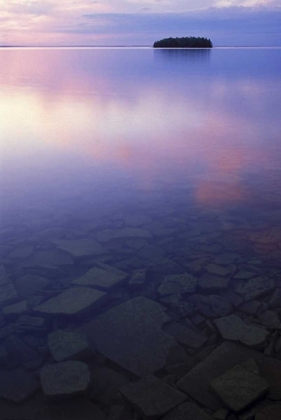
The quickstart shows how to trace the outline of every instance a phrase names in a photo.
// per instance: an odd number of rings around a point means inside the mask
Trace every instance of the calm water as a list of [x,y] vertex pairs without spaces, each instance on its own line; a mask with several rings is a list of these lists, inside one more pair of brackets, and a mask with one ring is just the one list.
[[11,223],[23,223],[28,226],[44,224],[51,226],[59,219],[65,221],[71,218],[93,222],[97,216],[129,205],[132,212],[142,211],[147,197],[147,205],[154,208],[155,216],[169,210],[176,213],[184,211],[184,206],[198,206],[203,210],[217,210],[226,215],[236,210],[251,209],[252,216],[269,207],[279,208],[280,190],[281,128],[280,119],[281,97],[281,49],[254,49],[184,50],[78,50],[1,50],[0,88],[1,230]]
[[[251,333],[244,344],[281,356],[281,343],[274,349],[275,330],[280,330],[280,295],[272,304],[268,303],[275,288],[280,287],[281,251],[281,49],[152,50],[148,49],[1,49],[0,57],[0,309],[0,369],[12,369],[8,376],[0,376],[0,396],[12,400],[25,398],[15,386],[21,377],[28,395],[35,390],[29,379],[13,370],[21,366],[34,373],[37,381],[42,364],[54,363],[47,344],[48,333],[59,328],[74,331],[98,316],[95,311],[89,312],[83,296],[81,313],[75,312],[76,297],[64,301],[53,322],[45,321],[44,303],[68,291],[77,292],[76,281],[90,269],[105,270],[86,279],[86,284],[108,293],[102,312],[116,308],[113,318],[117,323],[111,331],[110,319],[98,321],[96,337],[99,352],[116,365],[138,376],[141,365],[147,374],[155,371],[171,340],[161,348],[161,339],[152,349],[134,344],[143,334],[147,342],[162,337],[149,304],[137,301],[146,308],[131,306],[137,326],[123,328],[122,322],[130,322],[130,317],[123,316],[123,303],[140,296],[159,302],[169,309],[170,317],[198,334],[191,343],[182,343],[192,356],[204,346],[209,346],[206,352],[220,345],[225,337],[209,321],[235,312],[242,319],[269,329],[261,338]],[[184,272],[193,286],[185,286],[181,276],[166,286],[165,275],[177,275]],[[95,397],[106,414],[109,409],[105,402]],[[168,333],[177,338],[177,332],[170,326]],[[72,318],[63,317],[69,311],[75,311]],[[112,286],[103,283],[112,276]],[[196,396],[191,397],[200,401],[200,391]],[[243,308],[243,300],[251,303]]]

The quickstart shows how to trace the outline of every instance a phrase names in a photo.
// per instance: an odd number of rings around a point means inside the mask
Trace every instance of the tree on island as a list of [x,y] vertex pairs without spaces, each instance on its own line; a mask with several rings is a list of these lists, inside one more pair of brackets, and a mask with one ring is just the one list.
[[170,37],[171,38],[167,38],[154,42],[153,47],[156,48],[210,48],[214,47],[210,39],[205,38],[201,37],[187,37],[177,38],[179,37],[174,38]]

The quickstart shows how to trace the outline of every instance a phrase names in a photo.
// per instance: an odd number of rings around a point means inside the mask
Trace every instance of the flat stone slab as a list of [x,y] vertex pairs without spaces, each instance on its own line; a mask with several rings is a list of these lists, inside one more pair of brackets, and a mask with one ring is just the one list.
[[91,371],[91,375],[93,379],[90,390],[90,398],[96,401],[109,406],[116,400],[117,395],[122,387],[130,383],[129,379],[128,379],[120,373],[112,369],[105,366],[95,366]]
[[4,284],[10,283],[11,281],[10,277],[8,276],[4,267],[5,266],[0,266],[0,286]]
[[57,398],[62,397],[64,398],[69,397],[86,392],[90,383],[90,373],[87,365],[79,361],[67,361],[61,363],[46,365],[41,368],[40,373],[41,384],[43,389],[44,394],[48,397]]
[[7,306],[5,306],[2,310],[4,316],[9,317],[16,317],[27,314],[29,310],[29,306],[26,300]]
[[103,303],[107,296],[107,294],[101,291],[90,288],[78,287],[73,287],[66,290],[57,296],[50,299],[35,308],[34,311],[38,314],[44,316],[57,316],[61,315],[70,316],[75,316],[82,315],[87,312],[94,309],[98,308]]
[[172,322],[165,326],[164,329],[165,331],[174,337],[176,341],[178,341],[181,345],[186,346],[193,349],[198,349],[202,347],[206,342],[207,338],[195,332],[189,328],[176,322]]
[[256,414],[255,419],[256,420],[277,420],[281,419],[281,404],[273,404],[266,407],[264,408]]
[[79,329],[79,331],[85,332],[89,340],[94,343],[97,350],[111,360],[128,370],[141,377],[146,376],[164,367],[168,356],[173,348],[177,348],[185,355],[184,351],[176,342],[173,337],[162,330],[162,325],[170,320],[163,306],[149,299],[142,297],[138,297],[114,307]]
[[37,293],[43,290],[47,287],[50,282],[47,278],[41,276],[30,274],[29,274],[15,280],[14,283],[16,289],[19,295],[22,299],[24,299]]
[[161,419],[164,420],[213,420],[213,418],[211,417],[201,409],[194,403],[190,402],[185,402],[176,408],[172,410]]
[[169,275],[165,277],[162,283],[156,292],[161,296],[172,294],[185,293],[193,293],[196,291],[197,283],[197,278],[187,273],[179,274]]
[[97,240],[102,243],[105,243],[110,241],[111,240],[115,239],[144,238],[152,238],[152,237],[151,233],[147,230],[138,228],[125,228],[121,229],[108,229],[101,231],[97,233]]
[[22,260],[20,264],[21,267],[52,266],[68,266],[73,265],[73,261],[71,257],[67,252],[57,249],[50,249],[48,250],[42,250],[34,251],[31,256],[27,258]]
[[245,301],[252,300],[256,299],[265,295],[269,293],[274,290],[275,285],[273,280],[261,277],[257,277],[249,280],[245,283],[239,285],[235,288],[235,292],[239,294],[243,297]]
[[18,403],[22,402],[28,398],[38,389],[40,385],[38,381],[33,377],[33,375],[21,368],[13,371],[0,371],[0,397],[13,402]]
[[151,375],[133,383],[132,383],[121,388],[121,393],[130,404],[143,416],[147,419],[156,419],[166,414],[170,410],[177,406],[186,400],[186,395]]
[[219,276],[227,276],[231,274],[232,273],[232,269],[226,268],[219,265],[215,264],[212,263],[205,267],[206,271],[211,274]]
[[32,253],[34,249],[34,247],[30,245],[26,245],[26,246],[19,247],[13,250],[8,256],[8,258],[13,259],[23,259],[29,257]]
[[80,238],[73,240],[65,240],[61,239],[53,241],[57,246],[60,249],[70,253],[73,257],[78,257],[99,255],[105,253],[104,247],[97,241],[93,239],[87,238]]
[[72,284],[78,286],[93,287],[100,290],[108,291],[117,286],[123,283],[128,278],[128,274],[120,270],[110,271],[98,267],[94,267],[88,271],[81,277],[72,281]]
[[281,361],[269,357],[257,351],[251,349],[240,344],[231,342],[226,342],[222,344],[205,359],[189,371],[181,380],[177,382],[177,387],[184,392],[203,405],[215,411],[222,407],[220,400],[211,393],[209,389],[209,385],[212,381],[232,368],[245,362],[249,359],[254,359],[258,367],[261,376],[268,382],[270,386],[268,398],[275,400],[281,399]]
[[2,284],[0,287],[0,308],[1,308],[17,301],[18,299],[18,295],[13,283],[5,283],[7,284]]
[[220,333],[224,339],[229,340],[238,341],[245,345],[255,347],[264,344],[270,333],[265,329],[257,326],[245,324],[241,318],[234,314],[228,316],[217,319],[214,322]]
[[[93,403],[85,397],[78,397],[80,398],[66,399],[68,400],[57,401],[53,404],[48,403],[40,405],[39,414],[36,415],[36,420],[109,420],[106,416],[97,405]],[[26,416],[21,419],[14,418],[10,420],[33,420]],[[115,418],[111,420],[122,420],[124,419]]]
[[48,335],[48,346],[51,353],[55,361],[60,362],[72,359],[78,359],[87,356],[90,352],[88,341],[85,335],[61,330],[58,330],[53,332]]
[[235,412],[239,412],[245,409],[265,394],[269,389],[269,383],[263,378],[250,372],[241,366],[236,366],[211,382],[210,387],[228,408]]
[[279,288],[277,289],[276,289],[269,303],[270,307],[273,308],[281,308],[281,289]]
[[209,292],[214,292],[218,291],[225,290],[227,289],[230,281],[230,277],[225,277],[210,275],[206,275],[206,274],[199,278],[198,283],[199,288],[204,292],[208,293]]

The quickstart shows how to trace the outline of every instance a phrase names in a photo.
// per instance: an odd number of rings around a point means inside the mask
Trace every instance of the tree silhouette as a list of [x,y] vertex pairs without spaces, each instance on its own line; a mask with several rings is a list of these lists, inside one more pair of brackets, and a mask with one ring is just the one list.
[[213,45],[210,39],[205,38],[201,37],[187,37],[177,38],[179,37],[174,38],[170,37],[171,38],[165,38],[161,40],[154,42],[153,47],[156,48],[211,48],[214,46]]

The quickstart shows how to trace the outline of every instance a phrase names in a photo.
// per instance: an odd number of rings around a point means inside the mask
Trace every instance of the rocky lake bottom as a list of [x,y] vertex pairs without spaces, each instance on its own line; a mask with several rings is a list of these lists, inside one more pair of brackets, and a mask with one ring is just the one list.
[[278,420],[281,416],[281,242],[280,211],[269,190],[251,207],[235,205],[217,208],[188,204],[179,191],[172,196],[157,191],[127,202],[108,206],[97,213],[90,207],[83,213],[67,211],[43,213],[33,208],[20,212],[2,214],[0,260],[0,415],[3,420],[134,420],[141,419],[185,420]]

